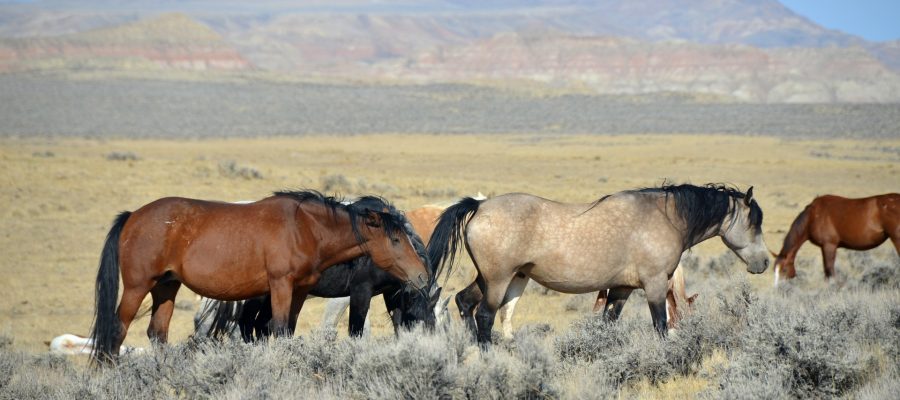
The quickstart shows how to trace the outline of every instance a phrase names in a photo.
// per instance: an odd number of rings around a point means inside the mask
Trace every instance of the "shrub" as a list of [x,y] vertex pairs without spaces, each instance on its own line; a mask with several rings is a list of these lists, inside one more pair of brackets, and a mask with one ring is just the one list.
[[218,168],[220,175],[227,178],[242,178],[247,180],[256,179],[262,179],[263,176],[257,169],[250,167],[238,165],[234,160],[227,160],[219,163]]
[[123,152],[114,151],[106,155],[106,159],[112,161],[136,161],[140,158],[134,153],[129,151]]
[[[808,397],[840,396],[855,388],[876,370],[876,361],[873,355],[864,349],[862,341],[849,339],[857,339],[861,320],[866,318],[858,304],[835,302],[826,307],[809,310],[806,305],[796,299],[773,298],[768,301],[755,303],[749,307],[747,315],[748,324],[741,334],[740,346],[733,353],[720,381],[720,386],[725,396],[751,397],[759,395],[769,395],[784,391],[791,396]],[[751,392],[741,392],[760,382],[771,382],[770,388],[758,388]]]
[[884,289],[882,290],[900,289],[900,265],[892,265],[886,262],[872,262],[864,271],[858,280],[850,282],[849,286],[855,288],[873,290]]
[[341,174],[334,174],[320,177],[320,184],[323,191],[327,193],[338,192],[348,193],[353,192],[353,185],[348,178]]
[[596,293],[583,293],[585,294],[571,295],[566,301],[564,307],[566,311],[588,312],[593,310],[593,306],[597,297]]

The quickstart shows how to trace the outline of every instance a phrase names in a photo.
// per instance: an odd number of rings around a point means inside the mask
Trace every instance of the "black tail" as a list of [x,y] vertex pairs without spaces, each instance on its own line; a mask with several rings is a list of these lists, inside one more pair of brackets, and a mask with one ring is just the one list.
[[230,336],[239,329],[239,320],[242,314],[243,308],[243,301],[222,301],[206,298],[201,304],[201,310],[194,316],[195,331],[194,336],[199,338],[204,337],[218,339],[223,339]]
[[426,249],[427,254],[431,264],[430,269],[438,276],[446,264],[448,269],[447,274],[447,280],[462,240],[462,232],[464,225],[468,220],[469,215],[477,212],[481,202],[470,197],[465,197],[457,203],[447,208],[441,215]]
[[121,323],[116,312],[119,284],[119,242],[121,231],[132,213],[126,211],[119,214],[116,218],[108,234],[102,251],[98,273],[96,280],[95,315],[91,336],[94,344],[92,356],[96,363],[105,363],[113,360],[120,338]]

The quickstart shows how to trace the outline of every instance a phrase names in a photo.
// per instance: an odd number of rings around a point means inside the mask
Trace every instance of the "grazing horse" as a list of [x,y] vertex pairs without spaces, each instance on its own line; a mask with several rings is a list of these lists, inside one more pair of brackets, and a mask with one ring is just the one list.
[[[95,343],[94,359],[100,362],[111,361],[124,340],[128,328],[147,292],[152,295],[152,315],[148,331],[151,341],[165,343],[177,292],[182,283],[202,296],[223,300],[239,300],[271,293],[272,329],[278,334],[292,333],[306,296],[328,267],[368,254],[375,264],[418,290],[423,290],[432,279],[402,228],[403,222],[383,210],[390,206],[380,198],[377,209],[342,204],[337,200],[314,191],[275,192],[272,196],[251,204],[236,204],[180,198],[163,198],[146,205],[133,212],[123,212],[116,219],[106,238],[96,281],[96,313],[91,337]],[[120,270],[124,288],[120,303],[116,309]]]
[[892,193],[865,198],[852,199],[831,195],[817,197],[797,216],[784,240],[782,250],[775,257],[775,285],[782,277],[789,279],[796,277],[794,263],[797,252],[804,242],[809,241],[821,248],[825,278],[829,280],[834,274],[834,264],[837,248],[841,247],[856,250],[868,250],[878,246],[890,237],[896,250],[900,255],[900,194]]
[[582,293],[610,289],[605,314],[610,319],[617,319],[625,301],[634,288],[643,288],[649,304],[654,326],[662,336],[666,330],[666,296],[669,277],[673,274],[683,252],[706,239],[717,236],[748,266],[748,271],[756,274],[764,272],[770,262],[762,235],[762,211],[752,196],[752,188],[746,193],[722,186],[669,185],[661,187],[620,192],[587,204],[566,204],[520,193],[500,196],[481,202],[468,197],[444,211],[427,248],[431,262],[452,268],[456,252],[463,240],[478,273],[476,281],[484,296],[473,319],[471,315],[463,316],[481,344],[489,344],[496,311],[506,302],[521,295],[529,279],[559,292]]
[[[668,329],[676,329],[678,322],[688,313],[692,312],[692,305],[699,294],[695,294],[689,297],[686,294],[683,269],[680,263],[669,280],[666,299],[667,323]],[[476,282],[472,282],[471,284],[456,294],[455,299],[461,318],[465,320],[472,317],[478,304],[482,300],[483,295]],[[502,335],[508,339],[513,337],[512,317],[517,303],[521,296],[509,299],[499,310],[499,316]],[[608,295],[608,290],[600,290],[593,307],[593,313],[602,313],[606,306]]]
[[[378,268],[368,255],[330,267],[322,272],[318,283],[308,292],[311,296],[335,299],[347,298],[350,309],[349,324],[349,336],[358,337],[363,334],[372,297],[382,294],[395,329],[408,328],[418,322],[425,322],[426,326],[433,327],[435,323],[435,315],[433,311],[439,303],[441,291],[437,284],[433,273],[428,289],[429,296],[427,300],[422,296],[415,296],[403,291],[404,282]],[[195,332],[201,336],[218,337],[239,330],[244,341],[249,342],[268,336],[267,326],[272,315],[269,295],[236,302],[203,300],[203,305],[195,316]],[[422,223],[426,220],[411,220],[397,209],[391,207],[382,211],[389,213],[397,220],[402,222],[402,228],[410,240],[418,256],[424,264],[430,266],[425,251],[425,244],[416,232],[416,222]],[[383,204],[373,203],[373,198],[363,198],[352,203],[356,207],[375,209]],[[418,228],[434,227],[433,221]],[[346,307],[337,307],[341,314]]]

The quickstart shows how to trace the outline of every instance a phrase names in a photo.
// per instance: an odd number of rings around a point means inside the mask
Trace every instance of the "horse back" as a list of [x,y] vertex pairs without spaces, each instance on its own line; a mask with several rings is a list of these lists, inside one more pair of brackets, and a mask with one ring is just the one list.
[[[271,198],[248,204],[234,204],[177,197],[169,197],[154,201],[133,212],[122,232],[120,243],[123,264],[143,270],[145,275],[158,276],[170,272],[193,290],[201,289],[214,280],[229,274],[247,280],[264,281],[267,262],[280,257],[284,259],[291,257],[292,238],[297,237],[295,218],[296,204],[291,204],[289,199]],[[205,293],[199,292],[208,297],[215,297],[216,293]],[[265,291],[263,287],[251,290],[257,292]],[[128,279],[123,269],[123,279]]]
[[846,248],[861,250],[869,249],[878,245],[886,239],[886,233],[879,196],[854,199],[831,195],[824,195],[816,198],[810,205],[810,236],[814,243],[820,246],[827,243],[833,243]]

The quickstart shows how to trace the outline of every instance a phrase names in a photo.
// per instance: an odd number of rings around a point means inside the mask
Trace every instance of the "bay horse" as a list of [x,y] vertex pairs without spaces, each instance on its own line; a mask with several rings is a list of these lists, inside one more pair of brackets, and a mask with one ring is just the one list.
[[[342,313],[348,304],[350,309],[348,334],[352,337],[363,336],[372,297],[382,295],[396,333],[401,327],[406,328],[423,321],[427,327],[434,327],[437,314],[446,307],[446,301],[440,301],[441,289],[437,284],[434,273],[428,287],[428,302],[421,296],[413,296],[403,290],[404,282],[378,268],[367,255],[356,259],[333,266],[322,272],[320,280],[308,293],[312,296],[333,299],[336,306],[332,312]],[[268,324],[272,314],[269,297],[265,295],[257,298],[231,302],[226,301],[204,300],[194,319],[196,335],[211,337],[225,336],[239,331],[242,339],[247,342],[258,340],[269,335]],[[425,244],[417,232],[427,232],[429,238],[442,208],[435,215],[432,211],[435,207],[427,206],[416,209],[405,215],[392,206],[384,210],[400,221],[418,256],[426,266],[431,266],[425,251]],[[372,198],[362,198],[352,203],[358,207],[377,208],[380,204],[368,204]],[[337,317],[327,318],[337,324]]]
[[445,210],[438,223],[428,247],[430,261],[452,269],[456,252],[463,241],[478,273],[475,281],[484,295],[474,316],[464,315],[468,327],[473,330],[480,344],[489,345],[496,312],[500,306],[521,295],[530,278],[548,288],[565,293],[584,293],[610,289],[605,314],[610,319],[617,319],[625,302],[634,288],[644,288],[655,328],[662,336],[666,331],[666,295],[669,277],[673,274],[683,251],[716,235],[748,266],[748,272],[756,274],[764,272],[770,262],[762,233],[762,210],[752,196],[752,186],[746,193],[721,185],[696,186],[685,184],[625,191],[603,197],[593,203],[581,204],[561,203],[522,193],[507,194],[482,201],[466,198]]
[[[441,288],[437,285],[433,274],[426,289],[429,299],[404,290],[405,282],[379,268],[368,255],[364,255],[358,258],[332,266],[322,272],[319,281],[309,292],[310,296],[329,298],[347,298],[350,307],[349,326],[349,336],[356,337],[362,336],[372,296],[382,295],[396,331],[402,327],[408,328],[419,322],[424,322],[426,326],[433,327],[435,322],[433,310],[440,296]],[[269,335],[268,324],[272,317],[269,294],[242,301],[203,301],[203,305],[195,316],[195,334],[210,337],[229,335],[233,331],[239,331],[243,340],[249,342],[261,339]],[[391,205],[382,210],[400,222],[403,232],[409,237],[416,254],[425,266],[430,266],[425,251],[425,245],[405,215]],[[351,203],[356,207],[376,209],[385,205],[376,198],[364,197]]]
[[[402,223],[392,214],[382,211],[388,204],[373,209],[346,204],[315,191],[276,191],[273,196],[248,204],[237,204],[172,197],[159,199],[133,211],[119,214],[107,236],[101,256],[96,283],[96,312],[91,336],[95,344],[94,360],[101,363],[113,360],[142,301],[149,292],[152,297],[151,319],[147,333],[152,342],[165,343],[178,289],[183,284],[199,295],[222,300],[240,300],[271,293],[272,329],[278,336],[292,333],[306,296],[328,267],[368,254],[376,265],[418,290],[423,290],[432,278],[402,228]],[[123,285],[123,295],[116,309],[120,272]]]
[[900,256],[900,193],[890,193],[863,198],[854,199],[831,195],[818,196],[796,217],[784,239],[783,245],[779,253],[775,255],[775,284],[777,285],[782,277],[790,280],[796,276],[794,261],[799,249],[807,240],[821,248],[824,272],[826,280],[835,275],[834,264],[837,249],[867,250],[877,247],[889,238]]

